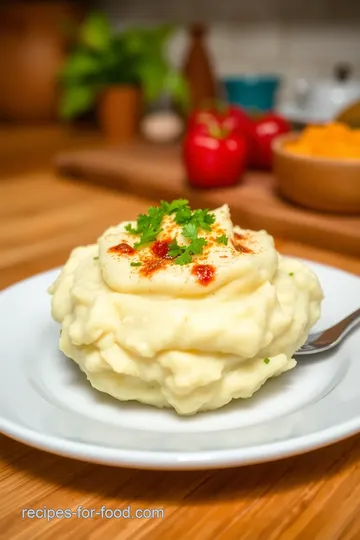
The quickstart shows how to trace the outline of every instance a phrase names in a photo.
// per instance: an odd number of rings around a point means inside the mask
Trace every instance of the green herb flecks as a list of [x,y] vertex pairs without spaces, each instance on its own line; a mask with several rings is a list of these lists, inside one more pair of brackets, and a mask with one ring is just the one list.
[[99,256],[95,256],[97,257],[94,257],[94,260],[99,260]]
[[289,276],[294,276],[294,272],[289,272]]
[[140,262],[131,262],[130,265],[132,267],[137,267],[142,265],[142,263]]
[[225,235],[218,236],[216,239],[217,243],[221,244],[228,245],[228,237],[224,234]]
[[155,241],[162,230],[162,222],[165,216],[175,214],[174,219],[175,223],[182,226],[182,235],[189,240],[189,244],[185,245],[179,245],[176,238],[169,246],[169,255],[174,258],[175,263],[181,265],[189,264],[192,260],[192,256],[202,254],[204,247],[207,243],[205,239],[199,236],[199,230],[204,230],[211,231],[211,226],[215,221],[215,215],[207,209],[197,210],[192,211],[187,200],[183,199],[178,199],[171,202],[161,201],[160,207],[150,207],[147,214],[140,214],[137,219],[136,226],[129,224],[125,227],[126,232],[140,236],[139,240],[134,244],[134,248],[137,249]]
[[264,360],[265,365],[266,364],[269,364],[270,362],[270,360],[267,356]]

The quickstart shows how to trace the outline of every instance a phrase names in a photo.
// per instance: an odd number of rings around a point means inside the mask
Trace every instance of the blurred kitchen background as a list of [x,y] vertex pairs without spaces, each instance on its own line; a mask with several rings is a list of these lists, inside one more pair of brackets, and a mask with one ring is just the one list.
[[[8,215],[15,213],[28,232],[35,231],[33,241],[45,237],[44,254],[48,251],[53,235],[64,236],[64,251],[84,241],[91,241],[106,227],[130,216],[126,197],[139,197],[145,202],[184,197],[198,207],[212,208],[229,202],[234,222],[248,229],[266,229],[273,236],[360,258],[360,1],[354,0],[121,0],[0,0],[0,198]],[[21,277],[23,230],[19,224],[18,246],[8,259],[9,268],[18,260]],[[71,203],[72,193],[92,198],[86,210]],[[51,214],[57,225],[43,226],[42,217]],[[112,214],[98,203],[100,196],[113,206]],[[84,221],[83,236],[74,224]]]
[[[169,2],[165,0],[108,0],[102,4],[108,11],[115,24],[120,25],[128,21],[145,23],[171,20],[183,24],[188,24],[195,20],[207,23],[209,30],[207,45],[218,77],[236,76],[242,74],[276,74],[282,78],[282,87],[277,98],[280,104],[292,104],[297,81],[304,78],[315,79],[332,79],[337,66],[343,64],[349,66],[353,78],[360,81],[360,3],[353,0],[292,0],[221,0],[197,0],[186,2]],[[181,65],[186,49],[188,36],[185,30],[177,32],[170,45],[170,56],[175,65]]]
[[[304,0],[300,2],[284,0],[197,0],[186,2],[171,2],[164,0],[96,0],[90,1],[1,0],[0,12],[0,118],[20,122],[54,120],[58,86],[57,74],[64,59],[65,50],[70,45],[65,36],[65,30],[70,31],[61,21],[80,19],[93,10],[101,10],[108,15],[114,28],[122,28],[132,25],[148,27],[171,22],[176,26],[166,47],[172,65],[181,69],[186,61],[190,43],[189,24],[203,23],[208,32],[201,41],[211,65],[213,78],[222,83],[219,90],[223,98],[225,91],[229,99],[247,104],[246,90],[224,85],[228,77],[239,83],[244,75],[259,77],[257,86],[251,89],[255,101],[254,106],[265,107],[270,103],[272,107],[296,122],[329,120],[343,107],[360,98],[360,3],[353,0]],[[309,88],[314,92],[310,97]]]

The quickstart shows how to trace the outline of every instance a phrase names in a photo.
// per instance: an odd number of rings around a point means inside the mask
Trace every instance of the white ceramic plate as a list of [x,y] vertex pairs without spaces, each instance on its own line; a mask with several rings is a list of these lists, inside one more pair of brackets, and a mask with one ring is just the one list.
[[[58,351],[59,326],[50,318],[50,299],[45,291],[59,271],[55,270],[31,278],[0,293],[0,432],[29,445],[65,456],[106,464],[142,468],[166,469],[227,467],[272,460],[308,451],[337,441],[360,431],[360,330],[355,330],[337,351],[318,357],[301,357],[295,369],[269,382],[250,400],[239,400],[216,412],[202,413],[193,418],[178,418],[174,412],[133,404],[123,404],[92,389],[76,365]],[[308,263],[318,274],[326,296],[322,318],[316,329],[325,329],[359,307],[360,293],[360,278],[329,267]]]

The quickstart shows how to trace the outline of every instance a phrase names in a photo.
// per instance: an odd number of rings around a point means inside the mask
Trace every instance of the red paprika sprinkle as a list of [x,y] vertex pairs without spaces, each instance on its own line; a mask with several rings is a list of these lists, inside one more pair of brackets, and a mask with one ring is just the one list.
[[152,253],[156,256],[165,259],[171,258],[168,253],[169,250],[169,246],[170,242],[168,241],[157,241],[152,245],[151,249]]
[[252,254],[254,253],[251,249],[246,246],[245,247],[241,242],[247,238],[245,236],[238,233],[235,233],[234,235],[234,239],[233,243],[236,250],[237,251],[243,253]]
[[115,253],[119,255],[132,255],[135,253],[135,249],[128,244],[124,242],[123,242],[119,244],[110,248],[109,248],[108,252]]
[[195,265],[192,269],[191,273],[196,277],[196,279],[199,283],[200,284],[204,286],[208,285],[210,282],[214,280],[216,271],[215,267],[211,265]]

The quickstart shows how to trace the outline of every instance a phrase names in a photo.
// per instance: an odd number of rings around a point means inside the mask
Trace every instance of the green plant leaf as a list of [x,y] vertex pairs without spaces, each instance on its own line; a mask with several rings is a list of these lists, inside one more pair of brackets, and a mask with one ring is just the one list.
[[93,75],[97,73],[101,68],[100,58],[90,54],[89,51],[83,50],[79,50],[74,52],[68,59],[60,74],[61,79],[65,82],[70,82],[78,80],[78,81],[87,76]]
[[164,57],[164,49],[175,28],[171,25],[162,25],[152,28],[130,27],[125,30],[122,35],[126,44],[126,48],[133,54],[145,55],[149,59],[156,59]]
[[60,104],[60,117],[64,119],[71,119],[86,111],[93,105],[96,94],[96,89],[91,86],[71,86],[64,89]]
[[122,33],[123,44],[128,54],[134,55],[138,55],[143,53],[144,49],[144,33],[141,29],[135,28],[128,28]]
[[59,74],[64,93],[60,108],[61,118],[71,118],[84,111],[93,103],[95,90],[107,86],[123,84],[132,84],[142,87],[145,102],[153,102],[163,94],[168,94],[178,104],[185,108],[187,101],[187,87],[184,78],[170,66],[166,56],[165,46],[174,29],[171,25],[164,25],[151,28],[132,27],[125,30],[114,32],[111,28],[107,16],[99,11],[90,14],[81,26],[78,43]]
[[83,23],[80,29],[80,41],[86,46],[92,49],[99,50],[105,50],[109,47],[111,40],[111,27],[107,15],[101,12],[92,12]]
[[149,102],[154,101],[159,98],[161,94],[164,90],[164,83],[166,78],[167,70],[167,66],[163,61],[153,60],[150,59],[143,62],[139,69],[139,74],[142,87],[144,95],[144,99]]
[[187,95],[185,83],[181,75],[171,68],[165,54],[165,45],[175,29],[172,25],[164,25],[153,28],[139,28],[135,27],[127,29],[123,34],[126,49],[129,54],[134,56],[134,62],[137,66],[137,70],[142,87],[145,101],[149,102],[154,101],[159,98],[162,93],[170,93],[173,98],[178,102],[185,103]]
[[164,85],[164,90],[167,91],[177,105],[178,105],[185,111],[189,108],[189,90],[188,85],[185,79],[182,74],[173,69],[169,69],[165,78]]

